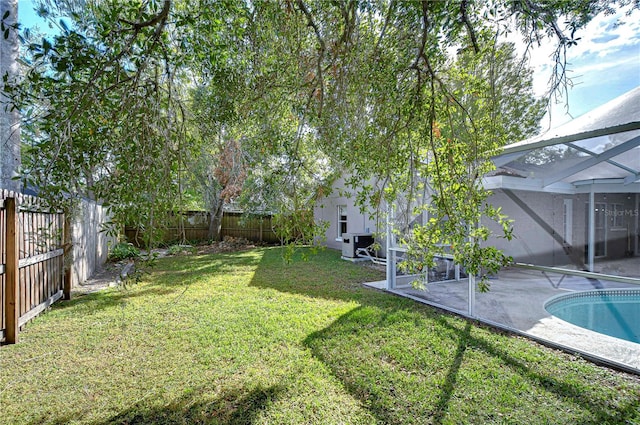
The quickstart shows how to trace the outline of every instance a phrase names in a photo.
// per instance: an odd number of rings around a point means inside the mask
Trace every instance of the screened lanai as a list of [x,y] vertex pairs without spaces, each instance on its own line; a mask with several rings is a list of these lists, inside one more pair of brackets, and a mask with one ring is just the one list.
[[502,243],[502,247],[520,263],[588,271],[629,277],[640,278],[640,164],[640,86],[590,112],[540,136],[506,146],[500,155],[493,159],[498,169],[485,179],[485,187],[494,191],[493,203],[500,206],[513,219],[517,240],[512,244]]
[[[415,287],[416,277],[401,275],[395,266],[405,250],[395,242],[392,213],[387,227],[387,280],[369,285],[518,332],[552,345],[619,367],[640,373],[640,311],[635,304],[625,304],[626,312],[607,303],[604,311],[597,309],[603,298],[632,297],[640,299],[640,127],[640,86],[589,113],[536,137],[506,146],[493,160],[497,169],[485,177],[484,184],[493,193],[489,200],[513,220],[514,240],[495,238],[487,241],[514,258],[514,264],[490,278],[490,292],[479,292],[473,276],[468,276],[447,257],[440,258],[437,266],[422,275],[423,287]],[[596,302],[587,306],[588,323],[577,324],[550,309],[559,297],[568,297],[570,305],[586,305],[587,296],[597,298]]]

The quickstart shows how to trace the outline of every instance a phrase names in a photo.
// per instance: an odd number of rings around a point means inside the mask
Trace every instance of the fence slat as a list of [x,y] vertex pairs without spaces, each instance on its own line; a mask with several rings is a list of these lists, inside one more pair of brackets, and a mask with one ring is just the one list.
[[[28,268],[29,274],[29,297],[26,304],[27,309],[21,312],[21,316],[25,314],[38,304],[39,300],[35,293],[34,294],[36,288],[35,281],[37,278],[37,263],[36,265]],[[29,213],[31,230],[30,228],[29,240],[30,244],[29,256],[33,256],[38,252],[36,240],[37,236],[37,213]]]
[[5,252],[5,239],[6,235],[5,216],[5,209],[4,198],[2,201],[2,206],[0,210],[0,262],[2,265],[2,272],[0,275],[0,325],[1,339],[4,340],[5,319],[5,315],[4,311],[5,307],[5,286],[6,268],[5,264],[6,260]]
[[41,312],[45,310],[58,300],[63,297],[63,291],[58,291],[50,297],[47,297],[44,301],[28,311],[23,316],[19,318],[18,322],[19,326],[22,326],[40,314]]
[[6,216],[6,262],[5,285],[5,342],[10,343],[17,343],[19,340],[18,330],[19,332],[19,284],[18,277],[19,271],[18,267],[19,255],[19,237],[17,207],[15,198],[5,198]]
[[63,249],[59,249],[51,251],[40,254],[34,255],[30,257],[19,260],[19,268],[27,267],[35,264],[43,262],[56,257],[61,256],[65,253]]
[[18,313],[18,317],[27,310],[26,303],[26,299],[27,293],[25,289],[27,283],[27,273],[26,269],[18,269],[18,287],[17,291]]
[[[72,285],[71,272],[71,267],[64,267],[64,263],[63,266],[63,291],[63,297],[66,301],[71,299],[71,289]],[[72,239],[71,230],[71,222],[69,216],[65,216],[63,224],[63,239],[62,243],[65,248],[63,249],[71,249],[71,243]]]

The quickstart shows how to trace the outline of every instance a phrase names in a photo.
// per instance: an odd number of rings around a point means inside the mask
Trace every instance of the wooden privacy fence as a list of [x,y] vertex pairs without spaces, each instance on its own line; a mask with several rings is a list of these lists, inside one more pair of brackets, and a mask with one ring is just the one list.
[[281,242],[274,231],[272,225],[272,216],[268,215],[262,216],[245,216],[241,213],[225,213],[222,218],[221,233],[222,236],[241,237],[254,242],[275,243]]
[[17,343],[19,329],[36,316],[62,297],[69,298],[71,287],[70,273],[65,272],[63,242],[69,237],[65,233],[70,228],[65,223],[65,216],[60,212],[47,212],[40,206],[37,198],[2,190],[0,194],[0,251],[1,255],[0,274],[0,339],[6,343]]
[[[221,238],[227,236],[246,239],[250,241],[264,243],[276,243],[280,241],[272,227],[272,219],[270,215],[259,216],[253,215],[249,216],[235,212],[225,212],[222,219],[221,230]],[[190,211],[183,214],[183,224],[185,239],[189,241],[204,241],[208,240],[209,220],[209,212]],[[168,220],[162,242],[169,243],[181,240],[182,236],[179,224],[179,216],[175,215]],[[128,241],[139,245],[144,240],[141,234],[137,234],[136,228],[127,226],[124,231]]]

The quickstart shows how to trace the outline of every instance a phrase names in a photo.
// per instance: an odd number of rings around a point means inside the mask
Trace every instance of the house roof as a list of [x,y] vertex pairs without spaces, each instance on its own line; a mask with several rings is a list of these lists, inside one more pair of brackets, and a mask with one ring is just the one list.
[[503,154],[507,154],[562,143],[566,143],[640,129],[640,85],[634,89],[602,105],[585,114],[542,134],[504,147]]
[[[498,169],[516,170],[519,176],[529,180],[526,184],[527,190],[536,187],[542,190],[551,190],[553,186],[562,185],[564,191],[568,185],[579,186],[585,181],[614,183],[624,186],[624,191],[633,192],[640,192],[640,86],[569,122],[542,134],[504,147],[502,153],[492,158]],[[506,175],[498,171],[495,175]],[[498,187],[494,181],[492,188]]]

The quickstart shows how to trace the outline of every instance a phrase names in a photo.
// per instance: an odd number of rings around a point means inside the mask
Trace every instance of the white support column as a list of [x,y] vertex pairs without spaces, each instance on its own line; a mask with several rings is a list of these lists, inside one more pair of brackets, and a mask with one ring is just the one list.
[[[476,276],[471,273],[468,273],[468,313],[470,317],[475,317],[475,296],[476,280]],[[466,234],[470,235],[471,233],[470,231],[473,226],[468,226],[468,233]],[[474,240],[469,236],[468,236],[471,243]],[[480,226],[480,223],[477,223],[476,226]]]
[[595,200],[594,185],[592,184],[590,189],[589,198],[588,228],[588,258],[587,263],[588,271],[593,272],[594,270],[595,246]]
[[470,273],[468,277],[468,313],[470,317],[475,317],[475,295],[476,279],[474,275]]
[[386,237],[386,288],[389,290],[395,288],[396,269],[395,264],[395,245],[392,224],[393,226],[394,213],[394,209],[392,204],[387,205]]
[[640,215],[639,217],[640,211],[640,194],[636,192],[635,197],[635,209],[632,214],[635,219],[635,227],[634,231],[635,237],[635,242],[634,253],[636,257],[640,255],[639,249],[640,251]]

